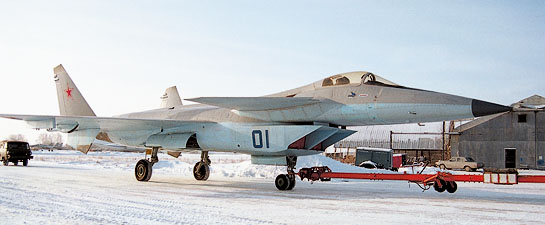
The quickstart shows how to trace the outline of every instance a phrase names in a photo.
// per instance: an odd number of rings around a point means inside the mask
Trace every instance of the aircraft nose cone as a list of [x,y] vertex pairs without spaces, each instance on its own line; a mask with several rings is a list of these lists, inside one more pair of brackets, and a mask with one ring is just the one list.
[[502,112],[511,111],[512,107],[505,106],[493,103],[483,101],[475,99],[472,99],[472,113],[475,117],[479,117],[498,113]]

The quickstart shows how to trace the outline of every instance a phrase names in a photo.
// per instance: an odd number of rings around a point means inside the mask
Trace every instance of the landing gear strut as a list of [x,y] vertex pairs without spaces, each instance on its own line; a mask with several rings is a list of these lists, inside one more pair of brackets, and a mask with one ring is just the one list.
[[283,191],[286,190],[292,190],[295,186],[296,182],[295,177],[296,173],[294,171],[296,164],[297,160],[297,156],[286,156],[287,164],[287,174],[281,174],[276,177],[275,181],[275,185],[278,189]]
[[151,151],[151,156],[149,160],[147,159],[142,159],[138,161],[135,167],[135,176],[138,181],[148,182],[152,175],[152,168],[155,163],[159,161],[158,158],[157,154],[159,149],[159,147],[153,147]]
[[202,151],[201,154],[201,161],[195,164],[193,171],[194,176],[196,180],[202,181],[206,181],[209,177],[210,173],[210,169],[209,166],[211,162],[208,155],[208,151]]

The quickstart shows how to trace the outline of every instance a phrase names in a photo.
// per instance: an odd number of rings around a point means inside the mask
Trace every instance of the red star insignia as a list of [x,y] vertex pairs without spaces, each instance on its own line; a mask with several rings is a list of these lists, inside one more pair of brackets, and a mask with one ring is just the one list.
[[68,86],[68,88],[64,91],[67,93],[67,97],[72,97],[71,92],[73,89]]

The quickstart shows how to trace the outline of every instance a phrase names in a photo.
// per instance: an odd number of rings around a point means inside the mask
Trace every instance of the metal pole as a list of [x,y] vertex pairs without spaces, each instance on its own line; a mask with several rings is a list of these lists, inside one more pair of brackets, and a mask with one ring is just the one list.
[[535,155],[534,157],[535,169],[539,168],[537,166],[538,157],[537,155],[538,149],[538,143],[539,145],[538,138],[538,132],[537,128],[538,124],[537,118],[538,114],[538,111],[534,111],[535,119],[534,117],[535,139],[535,152],[534,150]]
[[440,159],[444,160],[445,146],[445,126],[446,122],[444,121],[443,120],[442,133],[442,158]]
[[393,131],[390,131],[390,149],[393,149]]

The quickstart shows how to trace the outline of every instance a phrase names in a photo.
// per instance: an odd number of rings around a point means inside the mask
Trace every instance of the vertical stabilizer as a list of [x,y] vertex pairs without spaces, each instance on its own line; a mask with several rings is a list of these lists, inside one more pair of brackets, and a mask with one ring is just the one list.
[[59,103],[60,115],[67,116],[96,116],[70,77],[61,64],[54,68],[54,79],[56,84],[58,100]]
[[176,86],[172,86],[174,87],[167,88],[161,98],[162,99],[161,103],[160,108],[169,108],[183,105],[177,89]]

